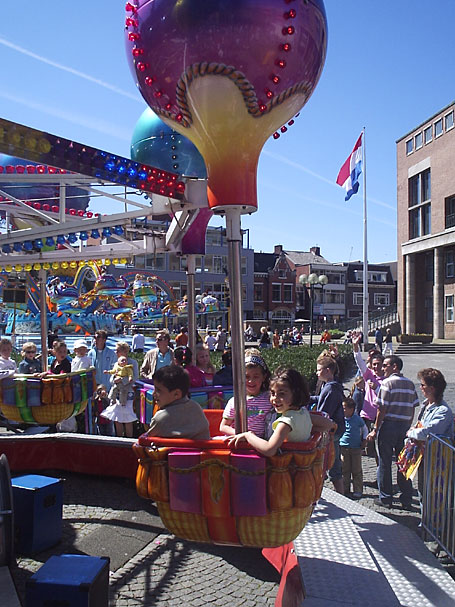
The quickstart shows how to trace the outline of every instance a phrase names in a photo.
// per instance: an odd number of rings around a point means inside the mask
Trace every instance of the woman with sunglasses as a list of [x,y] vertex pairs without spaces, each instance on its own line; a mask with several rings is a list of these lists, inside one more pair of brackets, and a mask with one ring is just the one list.
[[146,353],[140,372],[142,378],[151,379],[156,371],[161,368],[168,366],[174,363],[174,356],[172,348],[170,346],[170,337],[168,329],[163,329],[157,332],[156,343],[157,347]]

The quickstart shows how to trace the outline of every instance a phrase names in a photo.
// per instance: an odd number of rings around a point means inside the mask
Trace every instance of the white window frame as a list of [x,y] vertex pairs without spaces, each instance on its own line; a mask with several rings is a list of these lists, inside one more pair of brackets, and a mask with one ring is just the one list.
[[361,292],[353,292],[353,305],[363,305],[363,293]]
[[[434,124],[434,137],[437,138],[443,135],[444,131],[443,123],[443,119],[441,118],[437,120],[436,120]],[[436,130],[437,128],[436,124],[437,125],[439,125],[440,123],[441,128],[441,132],[437,134]]]
[[[424,134],[424,143],[425,145],[430,144],[433,138],[433,132],[432,125],[426,127],[423,132]],[[427,138],[427,133],[429,133],[429,138]]]
[[451,295],[446,295],[445,298],[445,306],[446,318],[446,322],[454,322],[454,296],[453,294]]
[[[420,132],[415,135],[415,150],[417,150],[423,147],[423,136],[422,132]],[[418,143],[418,138],[420,138],[420,143]]]
[[[280,283],[272,283],[272,302],[275,303],[281,303],[282,301],[282,284]],[[274,287],[279,287],[279,292],[280,294],[279,299],[274,299]]]
[[[256,282],[258,283],[254,283],[253,294],[254,299],[254,303],[259,302],[263,302],[264,300],[264,283],[260,282]],[[261,287],[261,299],[256,299],[256,286]]]
[[[374,305],[377,306],[389,306],[390,304],[390,294],[388,293],[374,293]],[[383,299],[383,301],[380,300]]]
[[[291,283],[285,283],[284,282],[282,291],[283,293],[283,302],[288,303],[292,303],[293,299],[293,284]],[[290,292],[291,296],[290,299],[284,299],[286,292],[286,287],[290,287]]]
[[[452,110],[451,112],[447,113],[444,117],[444,127],[446,132],[449,131],[454,128],[454,111]],[[452,125],[448,127],[447,126],[447,121],[450,116],[452,117]]]
[[406,147],[406,155],[409,155],[413,153],[414,149],[414,140],[412,139],[408,139],[410,140],[407,140],[405,145]]

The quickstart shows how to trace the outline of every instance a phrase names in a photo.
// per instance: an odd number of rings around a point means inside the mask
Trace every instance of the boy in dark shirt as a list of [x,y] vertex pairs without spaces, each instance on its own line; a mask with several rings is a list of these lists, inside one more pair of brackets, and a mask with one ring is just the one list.
[[40,373],[42,369],[40,361],[36,357],[37,352],[36,345],[32,342],[27,342],[23,344],[21,353],[24,359],[20,363],[18,369],[18,374],[31,374]]

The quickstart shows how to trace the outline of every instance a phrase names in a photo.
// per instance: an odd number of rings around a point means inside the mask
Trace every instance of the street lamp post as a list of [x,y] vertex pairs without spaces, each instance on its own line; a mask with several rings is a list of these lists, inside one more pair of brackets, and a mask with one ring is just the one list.
[[313,344],[314,314],[314,290],[315,286],[319,286],[323,289],[328,282],[328,277],[324,274],[319,276],[315,273],[308,274],[310,275],[302,274],[299,278],[299,282],[300,284],[310,288],[310,348]]

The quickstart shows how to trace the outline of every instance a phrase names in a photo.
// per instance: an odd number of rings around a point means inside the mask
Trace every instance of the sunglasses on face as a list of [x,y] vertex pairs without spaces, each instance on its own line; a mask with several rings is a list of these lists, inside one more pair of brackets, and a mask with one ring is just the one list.
[[36,352],[36,350],[27,350],[23,352],[27,353],[26,354],[30,353],[35,354]]

